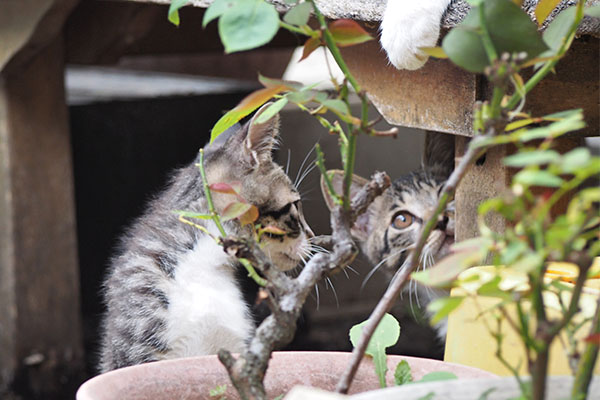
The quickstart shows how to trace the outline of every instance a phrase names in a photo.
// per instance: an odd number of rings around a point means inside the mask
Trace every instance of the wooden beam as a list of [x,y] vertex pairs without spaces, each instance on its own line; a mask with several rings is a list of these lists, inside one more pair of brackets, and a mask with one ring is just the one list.
[[344,48],[342,52],[350,69],[377,109],[390,124],[467,136],[471,135],[472,111],[476,96],[476,76],[459,69],[446,60],[430,59],[424,67],[415,71],[400,71],[391,66],[377,41],[371,41],[361,45]]
[[[249,70],[261,58],[257,55],[286,51],[290,53],[294,47],[302,44],[302,40],[284,30],[280,31],[270,43],[252,52],[241,52],[224,57],[224,50],[219,37],[216,21],[202,29],[201,23],[204,13],[204,8],[186,7],[180,11],[180,26],[175,26],[167,20],[168,7],[164,5],[90,0],[80,3],[70,17],[66,26],[67,54],[67,62],[78,64],[114,64],[126,55],[130,61],[139,56],[149,68],[152,63],[151,58],[155,58],[157,64],[168,65],[171,70],[179,64],[188,70],[194,67],[185,65],[192,57],[197,67],[199,56],[208,57],[205,61],[199,62],[209,70]],[[272,58],[264,60],[262,65],[267,68],[276,61]],[[283,57],[278,63],[286,66],[289,58]],[[255,62],[247,63],[248,57],[253,56]],[[256,79],[256,72],[252,70],[252,79]],[[175,61],[176,56],[180,58],[180,62]]]
[[56,398],[56,392],[71,397],[74,392],[65,390],[65,382],[77,384],[78,380],[66,379],[82,373],[82,351],[79,309],[79,280],[76,245],[74,197],[68,120],[64,89],[63,41],[60,37],[11,74],[0,74],[0,341],[0,398],[7,392],[28,398]]
[[[389,64],[377,41],[371,41],[361,45],[344,48],[342,52],[350,69],[379,111],[390,124],[444,132],[465,136],[472,136],[472,109],[475,101],[490,98],[489,89],[481,76],[468,73],[451,64],[449,60],[430,59],[423,68],[415,71],[397,70]],[[598,102],[600,97],[598,76],[600,76],[600,39],[587,36],[577,40],[565,58],[558,63],[555,74],[551,74],[527,95],[525,110],[540,116],[567,109],[583,108],[588,126],[577,133],[583,136],[599,136],[600,120]],[[523,74],[531,74],[531,68]],[[371,33],[376,37],[376,32],[371,29]]]
[[23,64],[33,57],[55,38],[62,30],[64,22],[78,0],[3,0],[0,4],[0,36],[2,40],[0,47],[0,72],[18,69]]

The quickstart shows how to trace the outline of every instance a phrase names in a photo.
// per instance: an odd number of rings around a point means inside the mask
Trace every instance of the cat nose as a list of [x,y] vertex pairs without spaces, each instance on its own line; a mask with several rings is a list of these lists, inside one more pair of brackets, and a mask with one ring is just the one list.
[[438,221],[438,222],[435,228],[437,230],[445,231],[448,224],[449,218],[448,216],[444,215],[442,219]]

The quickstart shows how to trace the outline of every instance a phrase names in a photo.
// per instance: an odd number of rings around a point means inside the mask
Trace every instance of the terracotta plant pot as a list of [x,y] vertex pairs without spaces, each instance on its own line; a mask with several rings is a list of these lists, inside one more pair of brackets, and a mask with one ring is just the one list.
[[[82,385],[77,394],[77,400],[116,400],[145,399],[161,400],[184,399],[188,400],[213,399],[209,395],[210,390],[220,385],[227,385],[226,395],[228,399],[239,399],[230,382],[226,371],[215,355],[149,363],[112,371],[93,378]],[[293,386],[300,385],[317,387],[332,392],[341,374],[349,362],[351,354],[339,352],[274,352],[265,379],[265,384],[269,399],[287,393]],[[388,356],[388,384],[393,385],[393,371],[399,361],[405,360],[409,363],[415,380],[430,372],[437,371],[451,371],[460,379],[495,377],[492,373],[470,367],[428,359],[400,356]],[[372,361],[366,358],[361,364],[351,388],[351,393],[355,393],[378,389],[379,385]]]

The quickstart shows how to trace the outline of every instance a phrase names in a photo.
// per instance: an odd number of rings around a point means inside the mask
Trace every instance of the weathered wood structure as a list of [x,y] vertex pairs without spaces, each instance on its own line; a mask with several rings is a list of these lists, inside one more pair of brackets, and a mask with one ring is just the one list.
[[[249,62],[262,66],[264,71],[279,71],[287,62],[286,54],[302,41],[289,34],[280,35],[264,50],[231,56],[225,61],[214,54],[221,51],[214,27],[201,35],[199,25],[201,10],[192,8],[182,11],[182,26],[176,31],[166,21],[166,6],[147,3],[169,3],[169,0],[142,1],[4,0],[0,5],[0,397],[16,382],[28,388],[31,397],[51,398],[68,381],[81,370],[82,354],[72,168],[64,84],[65,63],[97,65],[114,63],[124,54],[194,54],[205,56],[206,74],[237,76]],[[461,157],[471,131],[471,112],[474,102],[487,97],[487,87],[483,78],[460,70],[444,60],[430,60],[423,69],[413,72],[396,70],[389,66],[377,43],[373,41],[343,51],[352,70],[380,112],[393,124],[456,134],[456,157]],[[597,37],[585,36],[576,42],[572,52],[558,67],[557,72],[528,96],[528,105],[539,114],[576,107],[584,108],[588,125],[583,135],[599,135],[599,43]],[[499,160],[510,149],[497,149],[489,153],[484,161],[471,169],[457,193],[457,237],[463,239],[474,235],[474,209],[480,200],[497,194],[506,188],[511,172]],[[373,28],[381,18],[385,0],[359,0],[329,1],[320,2],[324,14],[332,18],[347,17],[369,22]],[[457,12],[450,11],[444,20],[447,26],[459,21],[464,5],[453,3]],[[578,139],[565,139],[564,148],[574,147]],[[194,6],[206,7],[211,1],[191,1]],[[186,17],[194,22],[186,25]]]

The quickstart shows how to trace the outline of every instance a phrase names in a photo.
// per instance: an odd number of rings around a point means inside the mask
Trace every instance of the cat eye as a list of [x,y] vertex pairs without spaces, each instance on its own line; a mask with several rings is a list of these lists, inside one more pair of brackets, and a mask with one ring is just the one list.
[[414,216],[410,213],[406,211],[401,211],[395,216],[392,222],[393,227],[397,229],[404,229],[408,227],[412,224],[414,220]]

